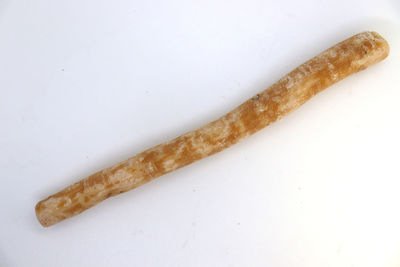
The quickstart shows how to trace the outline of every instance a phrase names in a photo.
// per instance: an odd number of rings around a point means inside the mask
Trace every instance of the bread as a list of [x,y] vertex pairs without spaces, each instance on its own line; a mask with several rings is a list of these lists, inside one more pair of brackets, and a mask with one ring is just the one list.
[[389,44],[376,32],[363,32],[335,45],[298,67],[264,91],[256,95],[222,117],[200,128],[184,134],[168,142],[153,147],[127,160],[98,172],[39,202],[36,206],[36,214],[39,221],[45,227],[55,224],[65,219],[76,215],[110,197],[133,189],[150,181],[155,178],[225,149],[276,121],[297,108],[309,99],[324,89],[350,75],[366,68],[384,59],[389,54]]

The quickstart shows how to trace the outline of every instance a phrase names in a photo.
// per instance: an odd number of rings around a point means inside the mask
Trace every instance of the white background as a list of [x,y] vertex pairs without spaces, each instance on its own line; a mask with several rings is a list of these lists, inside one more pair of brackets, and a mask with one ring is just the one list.
[[[0,0],[0,7],[0,212],[0,266],[336,266],[400,266],[400,173],[399,169],[400,133],[400,4],[398,0],[374,1],[356,0],[342,1],[259,1],[255,0],[171,1],[116,0],[30,1]],[[230,149],[162,177],[140,188],[108,200],[78,216],[48,228],[42,228],[35,218],[34,207],[39,200],[98,170],[119,162],[154,145],[168,140],[217,118],[255,94],[263,90],[300,64],[332,45],[363,30],[376,30],[389,40],[392,54],[386,60],[327,89],[290,115]]]

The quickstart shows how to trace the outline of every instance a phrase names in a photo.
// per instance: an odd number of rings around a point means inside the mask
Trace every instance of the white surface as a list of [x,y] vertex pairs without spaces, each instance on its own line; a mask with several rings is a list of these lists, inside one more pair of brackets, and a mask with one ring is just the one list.
[[[324,266],[400,266],[399,160],[400,142],[400,72],[400,1],[386,1],[247,1],[100,1],[96,0],[54,1],[20,1],[2,0],[0,4],[0,165],[1,171],[0,266]],[[35,219],[34,204],[43,198],[96,171],[125,159],[151,146],[167,140],[216,118],[270,85],[292,69],[335,43],[364,30],[376,30],[388,40],[392,49],[387,60],[326,90],[289,116],[230,149],[163,177],[133,191],[110,199],[80,215],[49,228],[42,228]]]

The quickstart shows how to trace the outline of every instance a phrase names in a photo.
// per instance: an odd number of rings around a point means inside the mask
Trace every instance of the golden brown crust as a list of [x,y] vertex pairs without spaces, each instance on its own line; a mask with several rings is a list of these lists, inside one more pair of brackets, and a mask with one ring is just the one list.
[[389,53],[388,43],[378,34],[374,32],[365,32],[356,35],[332,47],[298,67],[269,88],[253,97],[222,117],[196,130],[187,133],[169,142],[151,148],[123,162],[96,173],[39,202],[36,206],[36,212],[39,222],[44,226],[49,226],[80,213],[109,197],[135,188],[157,177],[177,169],[222,150],[232,145],[263,128],[294,110],[320,91],[348,76],[384,59]]

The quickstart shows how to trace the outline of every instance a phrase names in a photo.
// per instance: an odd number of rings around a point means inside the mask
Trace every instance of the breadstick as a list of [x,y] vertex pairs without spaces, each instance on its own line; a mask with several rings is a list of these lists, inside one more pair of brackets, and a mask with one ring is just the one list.
[[40,223],[46,227],[78,214],[89,208],[110,197],[133,189],[148,182],[157,177],[170,172],[225,149],[276,121],[297,108],[313,96],[329,86],[352,74],[364,69],[386,58],[389,52],[389,45],[377,32],[363,32],[335,45],[298,67],[267,89],[253,97],[220,118],[200,128],[184,134],[170,141],[151,148],[127,160],[98,172],[39,202],[35,208],[37,217]]

